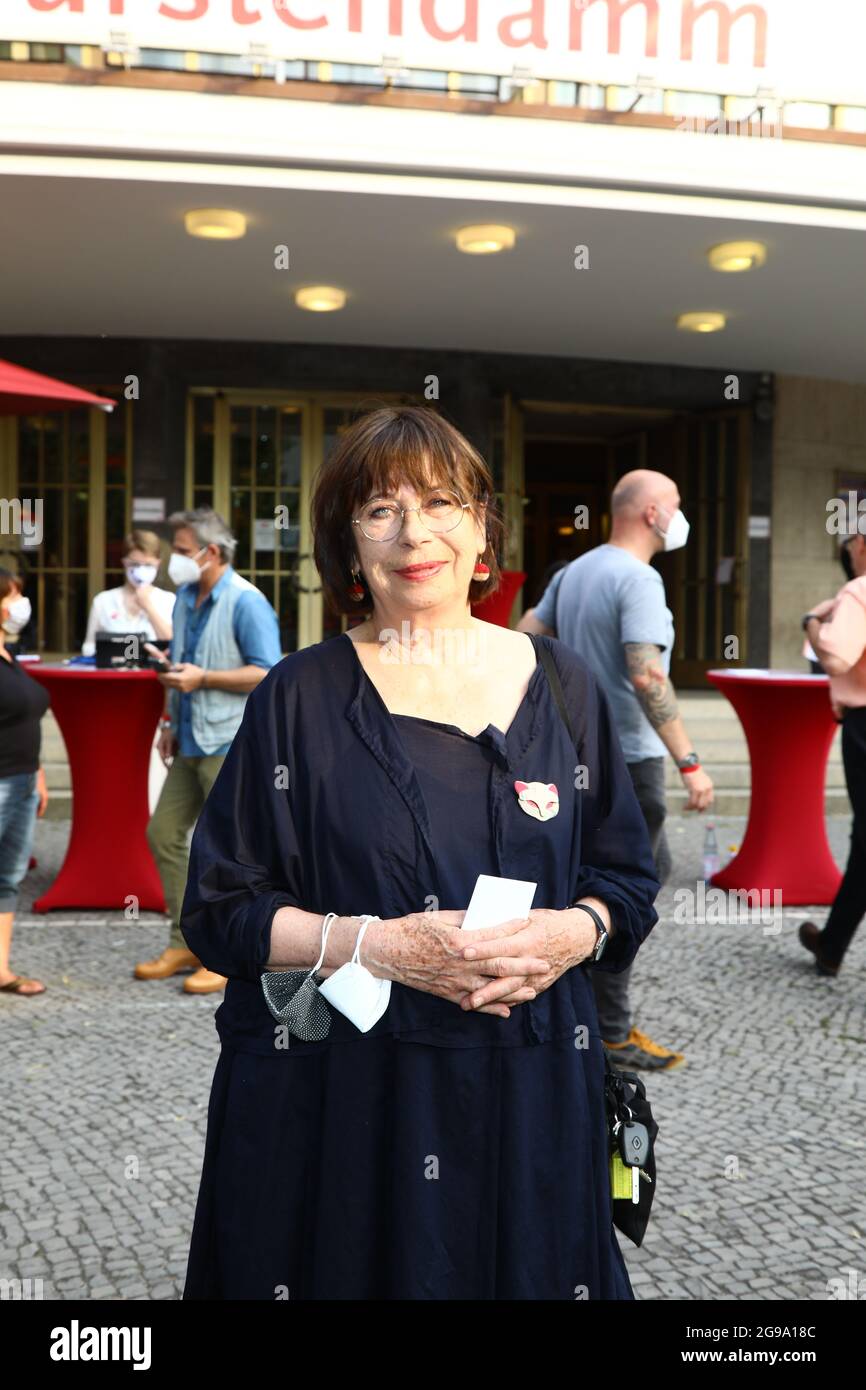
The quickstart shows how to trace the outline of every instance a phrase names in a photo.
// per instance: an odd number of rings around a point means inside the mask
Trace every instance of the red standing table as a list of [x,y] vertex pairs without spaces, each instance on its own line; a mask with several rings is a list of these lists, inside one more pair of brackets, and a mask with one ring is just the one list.
[[155,672],[147,670],[97,670],[91,667],[28,665],[28,674],[46,688],[51,698],[51,707],[64,738],[71,770],[73,803],[71,835],[66,857],[55,882],[33,906],[38,913],[60,908],[125,908],[133,895],[141,910],[165,911],[165,902],[160,879],[145,835],[149,815],[148,777],[153,736],[164,705],[164,692]]
[[707,671],[707,677],[726,695],[740,718],[748,744],[751,767],[751,802],[744,840],[738,855],[712,878],[712,884],[724,889],[781,890],[782,905],[831,904],[842,879],[827,842],[824,813],[824,791],[827,757],[837,725],[828,698],[829,677],[777,670],[734,669]]

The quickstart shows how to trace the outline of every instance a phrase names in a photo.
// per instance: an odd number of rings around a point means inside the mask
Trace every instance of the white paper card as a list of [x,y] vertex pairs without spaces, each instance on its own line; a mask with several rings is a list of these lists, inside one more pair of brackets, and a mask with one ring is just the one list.
[[526,916],[530,910],[537,886],[534,882],[481,874],[478,878],[462,926],[464,930],[478,930],[496,926],[510,920]]

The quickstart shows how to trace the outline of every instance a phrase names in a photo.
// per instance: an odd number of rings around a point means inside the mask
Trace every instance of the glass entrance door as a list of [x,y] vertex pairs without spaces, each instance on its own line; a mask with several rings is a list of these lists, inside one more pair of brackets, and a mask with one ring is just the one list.
[[89,389],[118,401],[110,416],[93,407],[15,417],[5,421],[0,440],[6,496],[20,498],[23,510],[41,508],[41,528],[1,539],[0,563],[22,573],[35,615],[22,637],[27,649],[51,657],[76,652],[84,639],[90,602],[97,592],[124,582],[120,561],[124,534],[129,530],[132,429],[130,407],[119,388],[92,383]]
[[312,469],[311,407],[309,401],[259,392],[226,392],[207,390],[190,394],[188,405],[188,456],[187,505],[212,507],[226,519],[237,539],[234,567],[265,594],[279,616],[281,650],[289,653],[315,639],[315,622],[311,624],[308,600],[310,596],[306,562],[310,550],[307,496]]
[[[311,395],[202,388],[191,392],[188,401],[188,443],[187,506],[211,506],[226,518],[238,540],[235,564],[239,572],[264,592],[278,613],[282,652],[290,652],[341,633],[348,619],[331,614],[323,602],[320,578],[313,561],[310,504],[315,474],[343,430],[372,403],[364,394]],[[385,404],[388,398],[377,395],[375,404]],[[411,403],[403,395],[393,402]]]
[[[704,688],[706,670],[714,666],[742,664],[748,650],[746,557],[751,425],[747,408],[690,414],[652,408],[624,408],[510,400],[506,403],[504,446],[506,513],[510,522],[512,546],[520,536],[520,567],[529,573],[522,609],[537,603],[550,566],[604,540],[609,536],[609,496],[618,478],[636,468],[661,471],[676,481],[691,528],[687,547],[654,559],[664,581],[677,635],[670,670],[675,685]],[[590,522],[587,532],[570,532],[570,504],[587,503]],[[732,637],[737,637],[737,655],[730,650]]]
[[279,615],[282,651],[294,651],[299,646],[299,556],[301,551],[300,502],[301,490],[303,406],[247,404],[228,401],[229,458],[229,506],[227,519],[238,540],[235,567],[264,593]]

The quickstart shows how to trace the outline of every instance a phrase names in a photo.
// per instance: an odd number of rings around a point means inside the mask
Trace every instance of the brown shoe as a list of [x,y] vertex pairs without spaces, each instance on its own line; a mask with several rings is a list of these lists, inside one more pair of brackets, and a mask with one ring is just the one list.
[[621,1070],[641,1069],[670,1071],[685,1064],[684,1054],[667,1049],[655,1042],[635,1027],[632,1028],[627,1039],[621,1043],[612,1043],[604,1042],[604,1047],[608,1051],[612,1064]]
[[139,979],[161,979],[170,977],[182,970],[194,970],[200,966],[200,961],[192,952],[185,948],[168,947],[154,960],[138,963],[134,969],[134,976]]
[[821,932],[817,925],[807,920],[799,927],[798,936],[801,944],[815,956],[817,974],[826,976],[835,977],[839,970],[839,965],[828,961],[822,954],[820,942],[821,938]]
[[183,988],[184,992],[195,994],[205,994],[224,989],[227,978],[204,967],[200,967],[184,981]]

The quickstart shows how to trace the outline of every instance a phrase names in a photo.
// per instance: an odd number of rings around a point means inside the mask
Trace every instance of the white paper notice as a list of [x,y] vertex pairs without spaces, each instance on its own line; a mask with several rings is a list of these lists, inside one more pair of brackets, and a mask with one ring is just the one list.
[[464,930],[478,930],[496,926],[510,920],[526,916],[530,910],[537,886],[534,882],[525,881],[481,874],[478,878],[462,926]]

